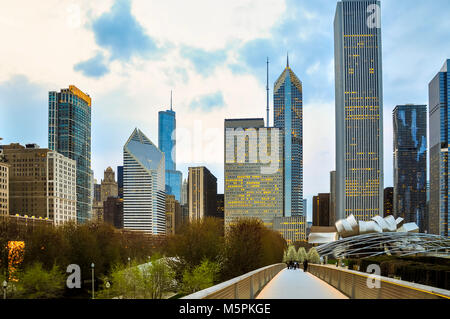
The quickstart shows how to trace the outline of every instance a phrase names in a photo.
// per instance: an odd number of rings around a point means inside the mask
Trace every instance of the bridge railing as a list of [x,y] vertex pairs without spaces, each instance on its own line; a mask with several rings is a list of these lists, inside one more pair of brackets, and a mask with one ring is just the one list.
[[287,267],[285,263],[275,264],[276,265],[267,266],[219,284],[184,297],[183,299],[254,299],[264,286],[278,274],[282,270]]
[[369,288],[368,281],[372,284],[375,276],[370,274],[341,268],[333,266],[310,264],[308,267],[308,272],[323,280],[343,293],[352,299],[443,299],[450,299],[450,291],[433,287],[380,276],[375,277],[379,280],[380,288]]

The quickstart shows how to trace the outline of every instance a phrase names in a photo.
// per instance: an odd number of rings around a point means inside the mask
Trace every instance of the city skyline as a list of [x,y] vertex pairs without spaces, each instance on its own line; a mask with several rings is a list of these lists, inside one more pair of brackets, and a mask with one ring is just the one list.
[[[81,56],[67,56],[67,67],[60,67],[59,59],[53,55],[55,67],[49,67],[48,59],[40,59],[49,72],[39,72],[39,66],[31,61],[24,61],[20,66],[13,57],[0,75],[0,100],[1,118],[13,119],[0,125],[5,128],[4,143],[37,143],[45,148],[46,101],[47,92],[73,83],[93,97],[92,165],[97,179],[106,167],[121,165],[121,145],[133,127],[140,126],[147,132],[152,140],[157,140],[156,110],[164,107],[169,92],[173,87],[180,127],[194,127],[196,117],[201,119],[205,130],[209,124],[223,128],[215,122],[216,117],[223,121],[223,113],[232,113],[234,117],[265,116],[265,67],[266,55],[270,60],[270,87],[285,64],[286,51],[290,52],[290,64],[298,73],[308,88],[304,104],[304,117],[311,120],[305,124],[305,148],[304,179],[305,197],[311,199],[313,194],[329,191],[328,172],[334,169],[334,148],[333,117],[327,118],[327,128],[316,136],[311,134],[318,125],[313,118],[334,110],[333,96],[334,88],[333,80],[327,78],[334,73],[327,69],[333,55],[331,34],[335,3],[317,1],[317,4],[288,2],[272,11],[264,23],[269,36],[265,37],[263,32],[255,32],[243,39],[238,37],[242,44],[230,49],[218,40],[210,46],[200,43],[195,39],[189,39],[190,48],[184,48],[180,39],[175,40],[177,48],[162,57],[149,58],[138,55],[128,60],[130,77],[122,75],[124,61],[130,56],[114,47],[99,40],[91,48]],[[444,31],[431,32],[426,38],[414,32],[426,23],[417,20],[412,27],[397,33],[399,27],[421,12],[439,15],[441,6],[448,6],[447,2],[437,1],[427,5],[417,2],[417,6],[411,6],[409,2],[384,0],[382,14],[384,63],[385,97],[385,113],[389,114],[395,105],[410,102],[427,104],[427,85],[447,57],[448,44],[440,44],[440,50],[429,50]],[[73,66],[90,59],[89,51],[95,55],[97,50],[112,56],[109,73],[97,78],[85,76]],[[223,157],[222,144],[217,154],[212,154],[198,162],[179,163],[179,167],[187,177],[187,166],[207,165],[218,179],[219,192],[223,192]],[[92,15],[84,18],[93,20],[92,29],[83,24],[75,29],[77,38],[87,34],[100,35],[99,24],[108,22],[107,18],[115,12],[110,3],[96,7]],[[131,9],[122,11],[129,19],[138,21],[145,38],[152,38],[155,33],[135,9],[142,5],[133,0]],[[385,156],[385,186],[392,186],[392,156]],[[284,24],[298,19],[305,25],[302,32],[282,32],[290,29]],[[164,85],[157,84],[144,75],[153,68],[161,74]],[[392,132],[384,136],[384,150],[387,155],[392,151]],[[25,129],[19,132],[8,122],[17,123],[19,114],[23,119]],[[3,18],[2,23],[11,24],[10,33],[16,36],[20,34],[11,19]],[[427,28],[445,29],[436,19],[426,22]],[[154,65],[162,62],[173,73],[171,78]],[[201,53],[205,53],[210,65],[198,68],[195,61],[203,61]],[[185,69],[187,80],[175,72],[175,65]],[[316,56],[307,50],[318,44],[321,54]],[[419,66],[413,72],[401,66],[408,63]],[[120,84],[131,78],[133,83],[119,91]],[[264,3],[253,8],[255,13],[265,12]],[[17,99],[16,86],[28,93]],[[385,130],[392,130],[391,120],[385,117]],[[419,36],[414,44],[409,43],[408,34]],[[162,94],[151,96],[148,92],[152,86]],[[218,106],[210,111],[205,105],[218,101]],[[298,18],[289,20],[289,11],[299,13]],[[206,82],[211,85],[209,93],[200,89]],[[226,79],[239,84],[221,87]],[[135,69],[143,62],[145,71],[136,73]],[[405,58],[404,51],[412,47],[416,49]],[[166,35],[166,39],[176,39],[173,32]],[[232,64],[232,52],[240,53]],[[71,16],[61,22],[65,29]],[[247,96],[239,103],[240,98],[245,90]],[[144,80],[150,82],[144,86],[138,84]],[[127,108],[128,102],[133,107],[130,113]],[[237,72],[236,64],[240,64],[241,73]],[[205,118],[215,117],[210,124]],[[4,57],[12,53],[8,47]],[[11,17],[17,12],[11,7]],[[212,76],[219,80],[211,84]],[[224,39],[233,38],[229,33]],[[79,8],[83,12],[90,8]],[[169,78],[174,80],[167,84]]]

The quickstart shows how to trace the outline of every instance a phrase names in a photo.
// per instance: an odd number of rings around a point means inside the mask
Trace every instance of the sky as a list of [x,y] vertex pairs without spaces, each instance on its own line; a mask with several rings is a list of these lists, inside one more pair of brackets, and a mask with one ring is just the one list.
[[[136,126],[157,145],[158,139],[158,111],[169,109],[170,91],[173,90],[173,108],[177,115],[177,167],[186,178],[188,166],[207,166],[218,179],[218,192],[223,192],[223,139],[224,118],[266,117],[266,57],[270,59],[270,123],[273,124],[273,84],[285,68],[287,51],[290,66],[303,83],[304,111],[304,195],[308,200],[308,215],[311,220],[311,196],[329,191],[329,172],[335,169],[334,52],[333,25],[336,0],[232,0],[222,1],[200,0],[95,0],[76,0],[14,1],[0,0],[0,36],[2,43],[0,50],[0,135],[5,143],[35,143],[47,148],[48,91],[58,91],[73,84],[92,97],[92,167],[96,180],[101,181],[105,168],[122,165],[123,146]],[[419,1],[415,0],[381,0],[382,22],[384,109],[384,170],[385,186],[392,186],[392,109],[399,104],[428,104],[428,84],[450,55],[450,25],[448,0]]]

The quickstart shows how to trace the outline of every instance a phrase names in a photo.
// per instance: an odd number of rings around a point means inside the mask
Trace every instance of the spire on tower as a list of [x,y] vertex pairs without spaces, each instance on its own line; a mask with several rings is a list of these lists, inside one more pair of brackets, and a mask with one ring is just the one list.
[[289,68],[289,60],[288,51],[287,54],[287,68]]
[[172,91],[171,89],[170,103],[170,109],[172,112]]

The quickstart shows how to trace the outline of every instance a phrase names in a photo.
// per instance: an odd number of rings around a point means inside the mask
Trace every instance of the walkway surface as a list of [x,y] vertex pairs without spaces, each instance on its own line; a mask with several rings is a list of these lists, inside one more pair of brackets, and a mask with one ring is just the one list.
[[263,289],[257,297],[257,299],[347,299],[349,298],[336,289],[322,280],[307,272],[306,273],[301,270],[284,269],[271,280]]

